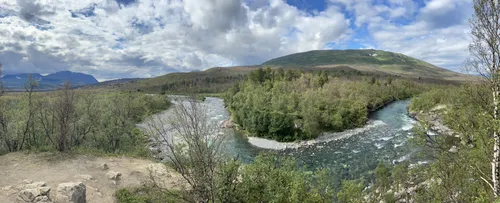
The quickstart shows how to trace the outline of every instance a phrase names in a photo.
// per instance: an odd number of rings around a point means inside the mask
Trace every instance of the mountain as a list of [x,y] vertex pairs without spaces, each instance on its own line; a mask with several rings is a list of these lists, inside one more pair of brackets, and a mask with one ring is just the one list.
[[91,75],[76,72],[66,71],[62,71],[51,74],[50,74],[42,78],[42,81],[45,81],[51,83],[56,83],[61,84],[67,81],[69,81],[72,86],[78,86],[92,84],[98,83],[98,81]]
[[110,80],[97,83],[83,86],[79,88],[86,89],[92,89],[103,88],[116,89],[124,85],[137,83],[138,82],[144,80],[146,80],[146,78],[122,78],[120,79]]
[[272,59],[262,64],[263,66],[286,67],[306,67],[329,68],[343,67],[347,66],[354,69],[364,72],[380,73],[410,77],[415,77],[437,79],[441,80],[456,81],[470,80],[470,76],[449,70],[441,68],[421,60],[398,53],[369,49],[364,50],[316,50],[288,55]]
[[327,71],[332,77],[348,77],[353,79],[372,76],[383,77],[391,76],[405,78],[421,82],[454,84],[474,80],[474,76],[466,75],[441,68],[421,60],[407,56],[402,54],[378,50],[316,50],[288,55],[272,59],[260,65],[254,66],[222,67],[211,68],[204,71],[182,72],[172,73],[157,77],[134,82],[130,82],[110,85],[106,88],[133,90],[152,92],[179,93],[217,93],[225,91],[238,81],[244,79],[246,74],[260,67],[263,68],[269,67],[273,68],[298,69],[308,72]]
[[53,90],[63,85],[67,81],[74,87],[99,83],[92,75],[68,71],[61,71],[44,76],[40,74],[36,73],[29,74],[27,73],[12,75],[6,75],[1,78],[5,88],[9,91],[16,91],[23,90],[26,82],[30,74],[35,80],[37,80],[39,84],[37,89],[42,90]]
[[153,78],[137,80],[126,81],[118,83],[115,82],[111,83],[86,86],[85,88],[101,88],[114,89],[163,93],[180,93],[184,94],[193,93],[218,93],[226,90],[238,81],[244,79],[245,75],[261,66],[241,66],[239,67],[217,67],[208,69],[204,71],[180,72],[171,73]]

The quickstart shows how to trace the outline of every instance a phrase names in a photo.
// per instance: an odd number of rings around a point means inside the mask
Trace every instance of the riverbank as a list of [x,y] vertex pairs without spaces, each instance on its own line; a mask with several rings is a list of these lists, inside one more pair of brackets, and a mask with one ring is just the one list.
[[360,128],[351,129],[341,132],[334,132],[336,133],[329,132],[325,132],[320,136],[312,140],[308,140],[292,142],[280,142],[273,140],[264,138],[256,137],[247,137],[249,143],[256,147],[267,149],[276,150],[295,149],[303,147],[309,147],[320,144],[328,143],[337,140],[345,139],[357,134],[365,132],[371,129],[386,124],[382,121],[378,120],[370,120],[366,125]]
[[[292,148],[295,149],[303,147],[307,147],[321,143],[327,143],[333,141],[347,138],[353,135],[361,133],[366,131],[370,129],[384,124],[382,121],[370,120],[362,127],[352,129],[348,129],[340,132],[324,132],[316,138],[311,140],[307,140],[290,142],[280,142],[275,140],[257,137],[247,136],[249,143],[256,147],[265,149],[278,150],[283,150]],[[383,103],[375,108],[369,110],[369,116],[381,109],[399,100],[390,99],[392,100]],[[228,120],[233,125],[232,121]]]
[[447,113],[447,106],[445,105],[437,105],[428,112],[420,111],[410,111],[409,109],[409,116],[418,121],[424,123],[428,124],[428,129],[426,129],[432,133],[443,135],[458,137],[459,135],[447,126],[445,124],[442,118],[443,115]]

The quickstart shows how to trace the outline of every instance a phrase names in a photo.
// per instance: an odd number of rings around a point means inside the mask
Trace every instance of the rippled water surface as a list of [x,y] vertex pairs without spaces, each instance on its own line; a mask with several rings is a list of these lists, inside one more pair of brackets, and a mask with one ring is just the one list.
[[[350,174],[364,174],[375,168],[379,161],[384,161],[392,163],[399,162],[410,159],[415,162],[419,161],[416,155],[418,149],[410,144],[408,140],[413,134],[412,130],[413,126],[416,122],[407,115],[407,108],[409,100],[395,102],[372,114],[368,125],[362,128],[356,129],[334,134],[333,136],[345,137],[344,139],[336,140],[329,142],[320,143],[306,147],[295,149],[288,149],[277,152],[281,155],[293,156],[300,162],[312,168],[327,168],[334,169],[339,168],[348,169]],[[265,150],[253,146],[248,141],[241,133],[229,130],[230,134],[225,145],[225,151],[230,154],[235,156],[239,156],[242,161],[249,162],[260,152]],[[229,118],[229,114],[224,107],[222,99],[216,98],[207,98],[204,103],[211,117],[218,122]]]

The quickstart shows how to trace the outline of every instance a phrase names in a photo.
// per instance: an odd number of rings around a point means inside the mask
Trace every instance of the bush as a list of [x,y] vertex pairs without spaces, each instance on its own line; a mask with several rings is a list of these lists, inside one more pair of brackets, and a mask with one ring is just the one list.
[[[56,149],[61,151],[76,150],[81,152],[98,153],[127,154],[135,156],[148,156],[150,151],[146,148],[147,136],[136,128],[136,124],[148,116],[166,109],[171,105],[165,96],[159,95],[148,95],[135,92],[106,92],[82,90],[71,90],[67,89],[59,92],[35,92],[32,101],[23,93],[12,93],[0,98],[0,122],[4,127],[0,128],[0,151],[11,152],[21,150],[32,150],[47,151]],[[63,137],[66,146],[63,150],[59,144]],[[67,108],[61,112],[61,105],[64,100]]]
[[298,72],[291,70],[284,72],[280,69],[276,70],[266,69],[259,69],[249,75],[247,81],[237,84],[225,94],[225,104],[229,110],[234,120],[242,129],[247,131],[253,136],[264,137],[281,141],[290,141],[315,138],[324,131],[341,131],[347,129],[359,127],[365,124],[368,119],[369,112],[377,109],[389,102],[399,99],[404,99],[419,93],[424,87],[411,81],[399,80],[388,78],[384,83],[373,77],[371,81],[351,80],[330,78],[325,71],[318,74]]
[[171,203],[182,202],[182,201],[173,197],[173,196],[166,193],[149,188],[141,187],[143,188],[127,189],[121,189],[116,192],[115,195],[118,203]]

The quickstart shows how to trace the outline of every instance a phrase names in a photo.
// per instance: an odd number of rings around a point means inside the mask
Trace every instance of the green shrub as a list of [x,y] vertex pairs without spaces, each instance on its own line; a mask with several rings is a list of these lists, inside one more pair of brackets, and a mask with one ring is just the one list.
[[422,91],[425,87],[410,81],[388,78],[383,81],[374,77],[370,80],[353,80],[330,78],[326,72],[312,73],[305,73],[295,70],[285,70],[258,69],[248,75],[248,80],[237,84],[228,91],[225,96],[225,103],[235,122],[244,130],[248,132],[253,136],[262,137],[283,141],[290,141],[315,138],[324,131],[340,131],[362,126],[367,122],[369,112],[377,109],[386,104],[395,100],[408,98]]
[[[136,124],[151,115],[167,109],[171,104],[167,97],[162,95],[150,95],[134,92],[117,92],[103,91],[71,90],[66,93],[72,95],[69,113],[65,122],[68,130],[66,142],[69,150],[76,150],[83,153],[101,154],[105,153],[149,157],[149,151],[146,146],[148,139],[140,130],[136,128]],[[6,126],[0,129],[0,151],[10,152],[24,150],[50,151],[58,149],[58,142],[62,132],[61,127],[60,103],[62,98],[61,92],[35,92],[30,107],[26,93],[13,93],[0,97],[0,113],[3,117],[1,126]]]

